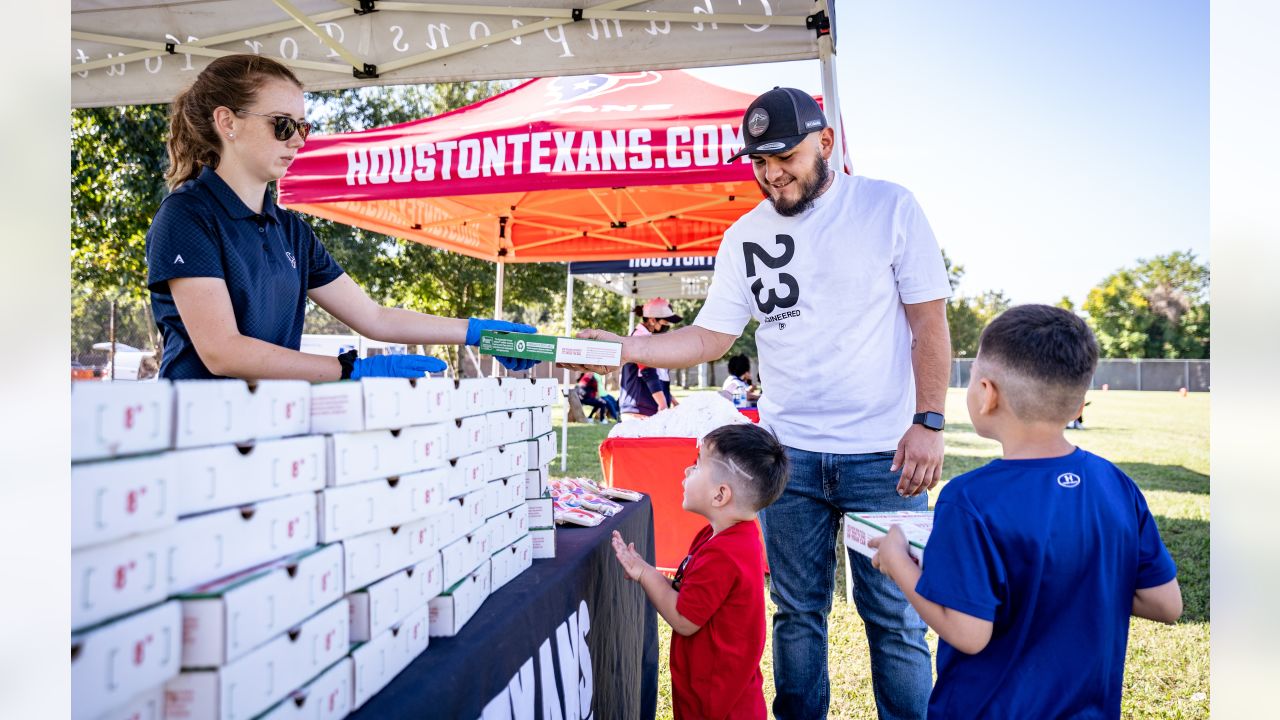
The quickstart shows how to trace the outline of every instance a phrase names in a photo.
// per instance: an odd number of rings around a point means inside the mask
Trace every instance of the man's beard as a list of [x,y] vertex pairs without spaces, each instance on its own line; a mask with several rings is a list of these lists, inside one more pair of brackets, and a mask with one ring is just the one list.
[[757,183],[765,197],[769,199],[776,212],[785,217],[793,217],[809,210],[824,189],[831,173],[825,160],[820,154],[815,156],[815,160],[807,181],[799,177],[795,178],[795,182],[800,185],[801,192],[799,199],[792,203],[775,199],[768,186],[757,179]]

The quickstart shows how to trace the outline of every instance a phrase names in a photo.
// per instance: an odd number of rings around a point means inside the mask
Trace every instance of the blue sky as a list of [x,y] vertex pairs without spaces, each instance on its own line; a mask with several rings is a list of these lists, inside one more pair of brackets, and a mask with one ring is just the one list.
[[[916,193],[943,248],[967,270],[958,292],[968,295],[999,289],[1016,302],[1054,302],[1066,294],[1079,306],[1089,289],[1117,268],[1172,250],[1190,250],[1209,261],[1208,151],[1209,3],[1178,0],[1035,2],[984,0],[948,2],[841,0],[837,16],[839,93],[854,172],[900,183]],[[821,87],[817,61],[693,71],[705,79],[752,92],[789,84],[817,93]]]

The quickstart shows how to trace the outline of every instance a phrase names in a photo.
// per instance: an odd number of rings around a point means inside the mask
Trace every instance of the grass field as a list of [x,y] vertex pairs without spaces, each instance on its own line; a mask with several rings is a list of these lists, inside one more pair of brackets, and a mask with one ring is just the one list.
[[[1090,393],[1084,429],[1067,431],[1068,440],[1117,464],[1140,485],[1178,567],[1185,608],[1182,620],[1172,627],[1140,619],[1133,619],[1126,666],[1122,716],[1128,718],[1201,718],[1209,715],[1209,394],[1195,394],[1182,398],[1175,393],[1111,391]],[[831,718],[875,718],[866,642],[861,621],[852,606],[843,603],[843,588],[838,585],[830,625],[829,665],[832,689]],[[999,456],[999,444],[976,436],[969,422],[962,389],[951,389],[948,396],[944,481]],[[597,448],[610,426],[572,424],[569,431],[568,475],[601,478]],[[671,630],[660,620],[659,718],[671,718],[669,671],[666,666]],[[772,701],[771,649],[767,645],[763,662],[766,701]],[[931,493],[932,505],[942,484]],[[936,635],[929,633],[930,643],[936,646]],[[558,463],[551,470],[559,475]]]

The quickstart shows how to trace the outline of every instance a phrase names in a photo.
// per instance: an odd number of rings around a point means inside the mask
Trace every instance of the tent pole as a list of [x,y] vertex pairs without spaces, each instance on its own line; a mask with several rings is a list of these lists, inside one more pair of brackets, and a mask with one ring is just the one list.
[[[496,268],[495,293],[495,304],[493,318],[499,320],[503,319],[504,293],[504,273],[505,265],[502,261],[495,262]],[[498,376],[500,366],[495,356],[491,361],[491,376]]]
[[[563,371],[563,380],[564,408],[562,418],[562,431],[560,461],[560,470],[563,475],[567,470],[567,463],[568,441],[567,433],[569,422],[569,406],[567,394],[574,388],[570,383],[570,374],[567,368]],[[567,263],[567,282],[566,289],[565,322],[564,337],[572,337],[573,299],[574,286],[572,273]]]
[[830,165],[838,171],[844,171],[845,164],[844,142],[839,100],[836,67],[836,54],[830,34],[819,37],[819,55],[822,78],[824,108],[828,123],[834,130],[834,146]]

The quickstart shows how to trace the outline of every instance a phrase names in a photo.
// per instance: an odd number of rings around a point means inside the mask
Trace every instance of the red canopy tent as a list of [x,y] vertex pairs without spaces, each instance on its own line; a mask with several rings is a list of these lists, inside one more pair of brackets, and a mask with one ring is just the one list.
[[761,199],[747,159],[725,163],[743,144],[740,127],[742,114],[754,96],[709,83],[677,70],[536,79],[488,100],[439,116],[388,127],[309,139],[280,185],[280,204],[314,215],[500,263],[714,255],[725,228]]

